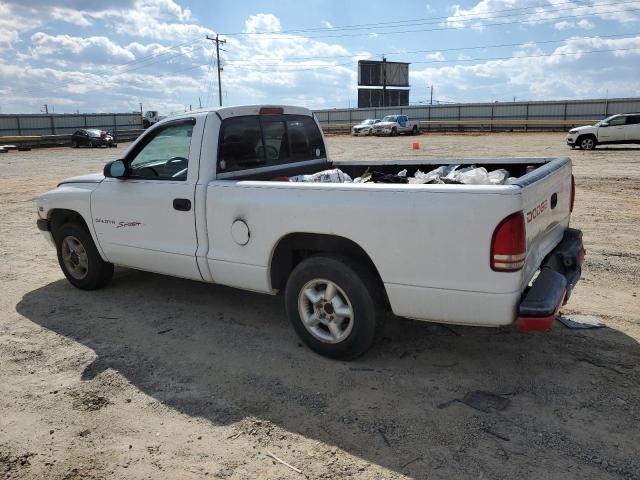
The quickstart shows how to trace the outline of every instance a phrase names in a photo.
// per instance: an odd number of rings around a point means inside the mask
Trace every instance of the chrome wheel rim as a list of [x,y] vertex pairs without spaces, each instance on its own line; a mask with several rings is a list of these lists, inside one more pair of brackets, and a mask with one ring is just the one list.
[[593,147],[593,140],[591,139],[584,139],[581,143],[581,147],[584,149],[592,149]]
[[74,279],[81,280],[87,276],[88,272],[88,258],[86,250],[80,241],[75,236],[67,236],[62,240],[61,250],[62,258],[67,271]]
[[299,292],[298,305],[300,318],[307,331],[315,338],[324,343],[336,344],[346,340],[353,328],[354,317],[352,304],[344,291],[334,282],[324,279],[313,279],[305,284]]

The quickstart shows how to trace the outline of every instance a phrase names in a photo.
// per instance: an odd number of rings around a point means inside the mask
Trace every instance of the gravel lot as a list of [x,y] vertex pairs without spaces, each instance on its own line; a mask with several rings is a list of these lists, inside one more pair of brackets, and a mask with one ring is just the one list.
[[[602,148],[593,152],[569,151],[561,134],[445,134],[390,138],[329,137],[330,152],[337,159],[572,155],[578,188],[572,224],[584,230],[587,256],[583,278],[564,313],[601,316],[608,328],[572,331],[558,324],[547,334],[523,334],[514,330],[450,327],[389,317],[382,341],[357,362],[342,363],[319,357],[300,345],[285,316],[282,299],[125,269],[118,270],[110,287],[96,292],[77,291],[63,279],[53,252],[36,231],[34,197],[65,177],[95,171],[125,150],[48,149],[0,154],[0,200],[2,219],[0,242],[0,477],[61,479],[158,478],[299,479],[484,478],[579,479],[640,478],[640,234],[640,148]],[[505,411],[484,413],[455,400],[476,389],[506,395],[512,402]],[[304,472],[300,474],[269,457],[271,453]],[[413,141],[421,142],[421,151],[411,151]]]

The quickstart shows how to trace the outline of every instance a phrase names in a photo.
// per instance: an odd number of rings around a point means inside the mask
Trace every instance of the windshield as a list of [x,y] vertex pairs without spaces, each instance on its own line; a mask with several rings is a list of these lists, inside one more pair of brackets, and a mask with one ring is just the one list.
[[374,123],[374,120],[372,119],[367,119],[362,122],[363,125],[370,125]]
[[612,120],[619,117],[621,115],[613,115],[598,122],[593,126],[600,126],[604,123],[608,123]]
[[389,116],[385,116],[382,120],[384,122],[394,122],[397,120],[397,116],[395,115],[387,115]]

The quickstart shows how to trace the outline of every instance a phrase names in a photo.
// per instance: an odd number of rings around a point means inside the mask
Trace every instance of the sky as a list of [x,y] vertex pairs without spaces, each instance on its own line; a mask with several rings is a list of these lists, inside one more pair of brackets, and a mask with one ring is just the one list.
[[357,103],[357,60],[370,59],[410,62],[410,104],[429,102],[432,85],[434,102],[475,102],[628,97],[640,96],[640,0],[461,0],[457,3],[409,0],[396,1],[300,0],[257,1],[197,0],[0,0],[0,113],[39,113],[46,103],[50,112],[127,112],[141,108],[168,114],[191,108],[218,106],[218,90],[214,43],[205,37],[218,35],[227,42],[221,45],[222,104],[294,104],[316,109],[354,107]]

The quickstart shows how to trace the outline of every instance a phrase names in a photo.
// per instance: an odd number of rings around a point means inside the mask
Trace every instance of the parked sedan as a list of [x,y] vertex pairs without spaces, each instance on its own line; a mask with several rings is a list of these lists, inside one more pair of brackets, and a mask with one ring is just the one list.
[[103,130],[93,129],[82,129],[76,131],[72,136],[71,142],[73,147],[76,148],[80,146],[87,146],[91,148],[102,146],[109,147],[115,147],[117,146],[113,137],[109,132]]
[[379,119],[367,119],[352,127],[352,135],[356,136],[361,135],[373,135],[373,126],[381,121]]

